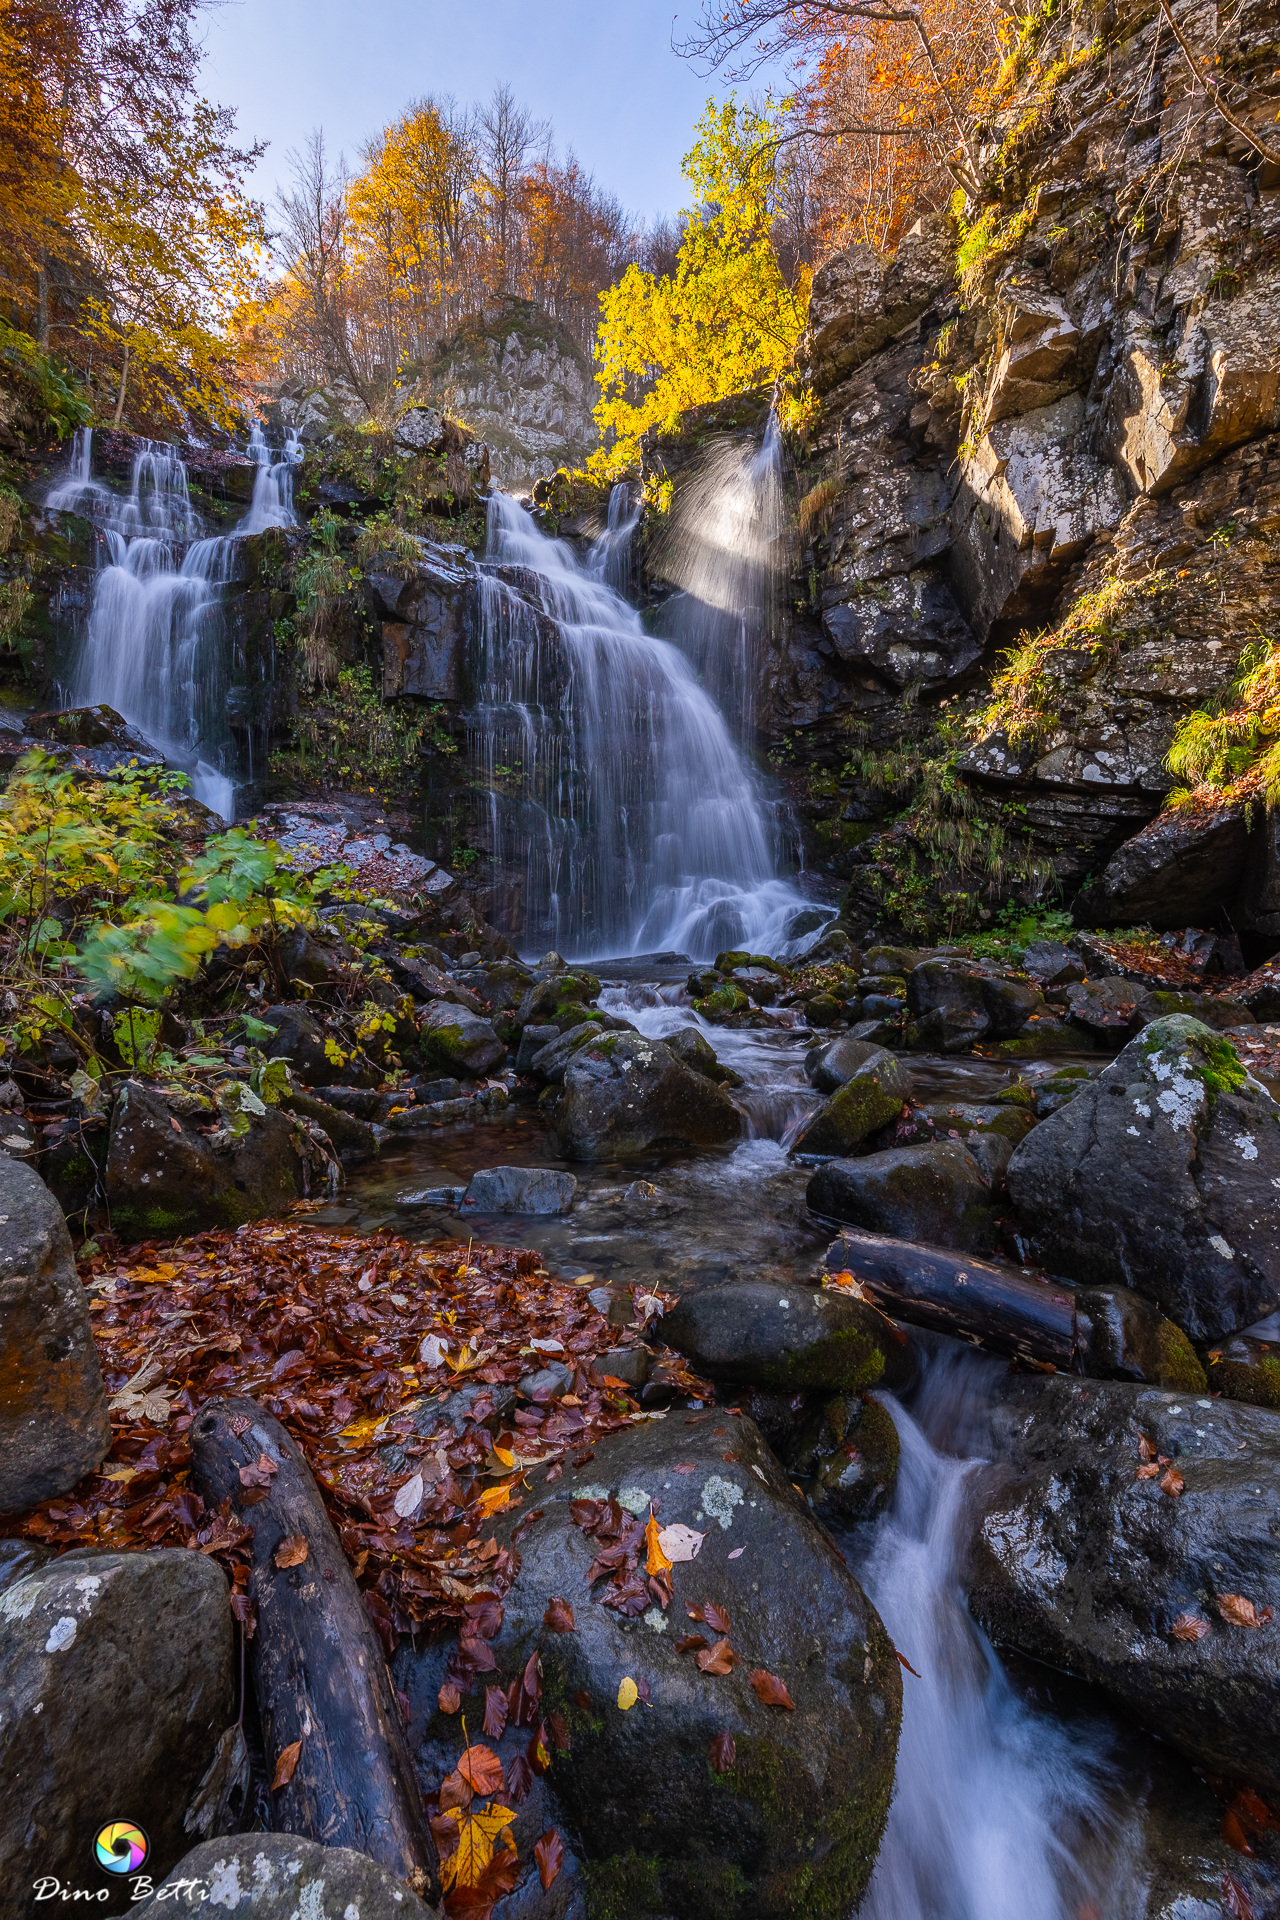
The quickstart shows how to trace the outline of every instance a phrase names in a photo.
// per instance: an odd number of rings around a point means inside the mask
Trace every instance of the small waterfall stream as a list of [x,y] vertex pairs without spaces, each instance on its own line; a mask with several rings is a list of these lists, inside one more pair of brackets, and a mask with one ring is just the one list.
[[239,542],[249,535],[294,524],[291,474],[302,452],[291,432],[282,457],[273,457],[256,422],[248,446],[258,465],[251,505],[232,533],[206,538],[190,499],[186,466],[175,448],[145,441],[134,455],[128,496],[118,494],[92,477],[92,431],[77,432],[68,474],[46,497],[46,512],[82,514],[98,531],[100,564],[87,626],[70,689],[73,703],[110,705],[190,775],[194,796],[229,822],[234,816],[233,751],[227,716],[231,643],[223,616],[224,589],[235,577]]

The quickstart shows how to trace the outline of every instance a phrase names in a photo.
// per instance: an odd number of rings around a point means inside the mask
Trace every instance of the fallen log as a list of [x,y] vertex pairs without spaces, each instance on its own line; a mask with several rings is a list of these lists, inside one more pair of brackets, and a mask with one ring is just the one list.
[[306,1461],[284,1428],[250,1397],[208,1402],[190,1427],[194,1482],[210,1508],[230,1498],[232,1511],[253,1528],[250,1598],[257,1604],[257,1625],[249,1646],[269,1775],[280,1782],[271,1795],[273,1828],[369,1855],[427,1900],[439,1899],[438,1857],[423,1808],[383,1650]]
[[878,1306],[900,1320],[1055,1370],[1139,1381],[1183,1391],[1204,1390],[1204,1373],[1186,1335],[1142,1295],[1117,1287],[1083,1287],[1036,1271],[1005,1266],[942,1248],[925,1246],[848,1228],[830,1245],[824,1262],[830,1273],[849,1271]]

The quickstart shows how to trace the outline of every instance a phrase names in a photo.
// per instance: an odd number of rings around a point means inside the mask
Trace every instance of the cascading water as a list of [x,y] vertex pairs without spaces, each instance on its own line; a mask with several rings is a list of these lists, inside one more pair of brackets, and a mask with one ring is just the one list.
[[501,867],[522,873],[525,939],[567,945],[580,954],[623,954],[673,947],[702,959],[734,945],[778,953],[786,943],[786,923],[805,902],[778,876],[775,837],[759,782],[681,649],[646,632],[637,613],[621,596],[638,508],[621,486],[611,497],[608,529],[580,566],[567,545],[543,536],[516,502],[500,494],[490,499],[487,556],[481,571],[481,624],[474,675],[478,702],[471,726],[473,760],[489,794],[491,849]]
[[144,442],[134,456],[129,495],[120,496],[92,477],[92,434],[87,428],[76,434],[68,476],[46,496],[46,511],[78,513],[91,520],[101,537],[101,566],[70,696],[76,703],[110,705],[190,775],[194,795],[227,821],[234,817],[235,789],[228,768],[232,751],[227,712],[232,646],[222,614],[223,590],[235,576],[238,540],[269,528],[293,526],[292,472],[302,452],[291,432],[282,460],[272,456],[255,421],[248,448],[258,465],[250,508],[230,535],[205,538],[190,500],[186,465],[173,447]]

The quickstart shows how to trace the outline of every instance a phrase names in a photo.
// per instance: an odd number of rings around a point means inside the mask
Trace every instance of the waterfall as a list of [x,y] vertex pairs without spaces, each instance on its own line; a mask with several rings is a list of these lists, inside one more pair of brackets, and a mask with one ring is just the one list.
[[235,786],[227,767],[234,755],[227,714],[232,672],[232,644],[223,615],[224,589],[234,578],[240,540],[249,535],[295,524],[292,502],[293,469],[303,453],[291,431],[282,457],[273,457],[255,421],[248,449],[258,466],[250,508],[230,535],[206,538],[189,496],[187,467],[174,447],[142,441],[134,455],[128,496],[119,495],[92,477],[92,433],[82,428],[75,437],[68,474],[46,497],[46,511],[78,513],[92,521],[100,536],[101,564],[70,696],[77,704],[108,704],[147,737],[169,760],[188,771],[195,796],[229,822],[235,815]]
[[545,537],[513,499],[496,493],[489,503],[488,544],[481,572],[481,621],[472,676],[477,704],[469,723],[473,765],[488,792],[490,847],[499,867],[522,875],[525,939],[601,956],[670,948],[704,959],[729,946],[779,952],[788,919],[804,902],[777,874],[774,835],[761,788],[718,707],[677,645],[646,632],[639,615],[620,595],[638,506],[620,486],[611,498],[608,529],[580,565],[567,544]]

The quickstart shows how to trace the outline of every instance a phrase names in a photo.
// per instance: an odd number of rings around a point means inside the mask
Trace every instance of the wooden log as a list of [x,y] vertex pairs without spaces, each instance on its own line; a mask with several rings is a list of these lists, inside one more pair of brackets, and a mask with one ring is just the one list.
[[1205,1376],[1184,1332],[1163,1317],[1153,1303],[1127,1289],[1112,1287],[1087,1288],[1034,1270],[1013,1268],[946,1249],[916,1244],[848,1228],[829,1247],[824,1264],[830,1272],[849,1271],[880,1307],[902,1321],[1057,1370],[1134,1380],[1188,1391],[1203,1390]]
[[[250,1595],[257,1605],[257,1627],[249,1645],[269,1775],[274,1779],[283,1754],[301,1742],[292,1775],[271,1794],[273,1828],[367,1854],[428,1900],[439,1898],[438,1858],[423,1807],[383,1650],[303,1454],[282,1426],[252,1398],[233,1398],[207,1403],[190,1427],[194,1481],[209,1507],[227,1500],[253,1530]],[[279,1567],[297,1556],[300,1541],[306,1541],[306,1558]],[[244,1495],[263,1491],[266,1496],[248,1504]]]

